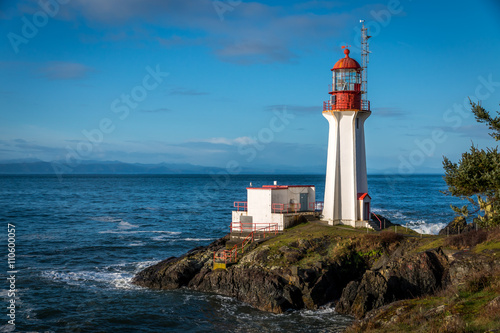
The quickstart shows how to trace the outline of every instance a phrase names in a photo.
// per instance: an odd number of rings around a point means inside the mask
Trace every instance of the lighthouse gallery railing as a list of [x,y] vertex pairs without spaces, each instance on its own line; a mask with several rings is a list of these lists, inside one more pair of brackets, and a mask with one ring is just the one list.
[[[323,104],[323,111],[345,110],[351,110],[355,109],[354,106],[354,102],[349,101],[332,103],[329,101],[325,101]],[[361,106],[363,111],[370,111],[370,101],[362,101]]]

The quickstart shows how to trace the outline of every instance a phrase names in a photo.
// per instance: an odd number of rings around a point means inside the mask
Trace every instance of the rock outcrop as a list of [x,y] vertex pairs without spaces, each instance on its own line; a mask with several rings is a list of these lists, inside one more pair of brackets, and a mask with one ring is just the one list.
[[229,235],[205,247],[197,248],[178,258],[169,258],[138,273],[133,280],[135,284],[149,288],[169,290],[183,288],[233,297],[264,311],[282,313],[290,309],[316,309],[328,303],[336,303],[336,312],[355,316],[359,319],[373,317],[378,310],[394,302],[432,294],[450,284],[462,285],[471,275],[492,272],[499,267],[499,259],[493,255],[480,255],[471,251],[457,251],[447,250],[446,255],[440,248],[419,252],[417,247],[426,242],[426,238],[408,237],[395,233],[365,234],[340,227],[336,229],[315,224],[306,224],[275,238],[259,244],[253,243],[245,251],[238,262],[223,269],[213,270],[213,253],[225,248]]
[[471,231],[476,229],[476,226],[474,222],[469,224],[467,224],[466,219],[462,216],[457,216],[447,226],[440,230],[438,234],[443,236],[461,234],[466,232]]
[[335,309],[340,313],[351,314],[358,318],[364,317],[367,312],[398,300],[416,297],[432,293],[440,288],[447,280],[448,257],[441,250],[432,250],[424,252],[411,254],[403,256],[397,256],[387,261],[384,266],[376,269],[367,270],[360,281],[352,281],[346,286],[338,303]]
[[210,269],[213,262],[213,253],[224,248],[226,243],[230,238],[227,236],[214,242],[207,247],[202,247],[196,248],[181,257],[171,257],[145,269],[137,274],[134,278],[132,282],[137,285],[155,289],[165,289],[169,290],[187,287],[193,278],[199,274],[203,270]]
[[[247,303],[261,310],[276,313],[282,313],[290,309],[315,309],[339,298],[343,289],[351,280],[359,279],[368,267],[369,260],[361,257],[350,242],[345,240],[340,245],[335,242],[340,240],[326,237],[310,239],[300,239],[285,246],[271,247],[266,244],[247,249],[238,263],[224,269],[212,270],[213,260],[213,253],[225,247],[228,236],[213,243],[207,247],[195,249],[181,257],[167,259],[138,273],[133,280],[134,284],[150,288],[168,290],[182,288],[230,296]],[[318,260],[306,263],[300,261],[312,254],[317,255]],[[333,249],[338,251],[338,257],[320,257]]]

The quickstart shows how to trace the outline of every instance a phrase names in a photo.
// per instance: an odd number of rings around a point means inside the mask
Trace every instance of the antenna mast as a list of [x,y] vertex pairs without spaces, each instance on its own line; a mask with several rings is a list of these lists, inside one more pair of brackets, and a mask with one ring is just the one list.
[[370,54],[368,40],[372,36],[368,36],[367,33],[368,29],[365,26],[365,20],[360,20],[360,23],[362,23],[361,34],[361,43],[362,49],[361,47],[362,65],[362,88],[361,86],[362,94],[362,101],[364,102],[368,100],[367,97],[367,66],[369,62],[369,52]]

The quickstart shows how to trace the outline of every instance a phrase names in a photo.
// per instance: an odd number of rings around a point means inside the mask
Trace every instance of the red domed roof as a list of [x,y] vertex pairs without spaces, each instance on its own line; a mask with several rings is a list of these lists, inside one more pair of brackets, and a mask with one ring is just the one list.
[[349,57],[349,53],[350,53],[349,49],[346,48],[344,51],[345,57],[341,59],[336,63],[332,69],[333,72],[333,70],[342,69],[360,69],[361,67],[357,61]]

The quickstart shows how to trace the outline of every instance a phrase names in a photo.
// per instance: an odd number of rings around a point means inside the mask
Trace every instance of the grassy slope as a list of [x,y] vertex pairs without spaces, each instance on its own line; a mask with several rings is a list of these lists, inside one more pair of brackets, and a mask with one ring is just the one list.
[[307,268],[320,261],[334,261],[348,253],[356,255],[373,262],[383,253],[389,255],[402,242],[408,242],[412,248],[424,245],[435,240],[437,236],[424,235],[421,239],[419,234],[410,229],[398,227],[399,237],[383,237],[395,234],[389,231],[380,234],[370,229],[360,228],[354,228],[347,226],[328,226],[316,223],[305,223],[286,230],[283,234],[266,241],[260,246],[268,251],[268,260],[265,264],[269,267],[276,266],[286,266],[290,264],[283,255],[283,248],[300,251],[303,257],[295,264],[301,268]]

